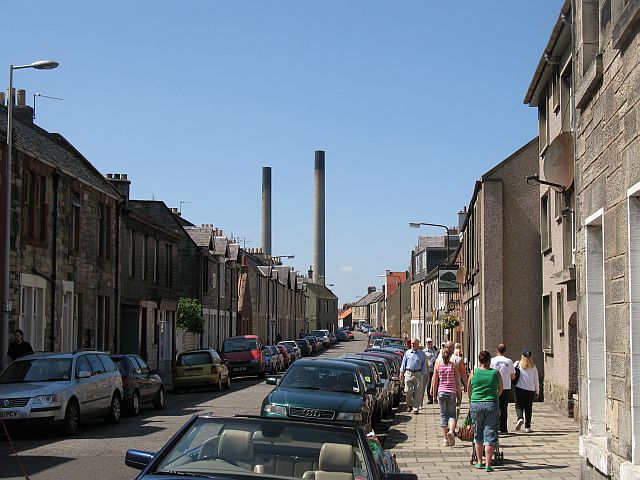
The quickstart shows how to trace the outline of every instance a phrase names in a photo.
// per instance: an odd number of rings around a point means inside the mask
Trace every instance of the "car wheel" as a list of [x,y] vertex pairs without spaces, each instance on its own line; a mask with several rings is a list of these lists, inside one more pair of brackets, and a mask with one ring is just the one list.
[[222,389],[222,383],[221,374],[218,374],[218,380],[215,386],[215,390],[217,391],[221,391]]
[[231,388],[231,377],[229,374],[227,377],[226,388],[230,390]]
[[156,409],[160,409],[164,408],[165,404],[165,397],[163,389],[164,388],[160,388],[157,393],[154,399],[153,404],[154,408]]
[[72,398],[68,404],[65,412],[65,416],[63,422],[63,430],[65,434],[71,436],[76,434],[79,428],[80,418],[79,406],[76,400]]
[[121,416],[121,399],[119,393],[115,392],[112,398],[109,414],[105,418],[106,423],[111,424],[115,424],[119,423]]
[[138,391],[135,391],[131,400],[131,403],[129,409],[129,413],[131,416],[135,416],[139,415],[140,411],[140,396]]

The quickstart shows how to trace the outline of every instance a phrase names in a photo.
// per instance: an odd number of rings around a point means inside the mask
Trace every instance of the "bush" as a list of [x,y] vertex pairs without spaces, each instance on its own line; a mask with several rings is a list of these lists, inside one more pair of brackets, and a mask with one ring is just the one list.
[[204,329],[204,322],[202,312],[202,304],[196,299],[183,297],[179,299],[177,309],[177,329],[183,331],[198,333],[202,333]]

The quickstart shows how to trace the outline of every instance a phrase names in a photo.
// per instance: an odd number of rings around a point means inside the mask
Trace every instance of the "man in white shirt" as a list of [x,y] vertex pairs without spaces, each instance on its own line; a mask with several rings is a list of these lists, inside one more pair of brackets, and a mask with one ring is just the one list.
[[509,400],[511,396],[511,382],[515,377],[515,368],[512,360],[505,356],[506,350],[506,346],[503,344],[498,344],[496,351],[496,356],[492,358],[490,367],[496,370],[501,374],[503,385],[503,391],[499,398],[500,412],[500,425],[499,429],[500,433],[508,433],[507,423],[508,407]]

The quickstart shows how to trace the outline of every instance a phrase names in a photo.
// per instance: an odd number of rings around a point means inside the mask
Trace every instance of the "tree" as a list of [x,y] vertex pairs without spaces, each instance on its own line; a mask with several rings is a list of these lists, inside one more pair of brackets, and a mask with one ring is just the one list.
[[179,299],[177,307],[177,326],[178,330],[198,333],[202,333],[204,329],[204,324],[202,312],[202,304],[196,299],[183,297]]

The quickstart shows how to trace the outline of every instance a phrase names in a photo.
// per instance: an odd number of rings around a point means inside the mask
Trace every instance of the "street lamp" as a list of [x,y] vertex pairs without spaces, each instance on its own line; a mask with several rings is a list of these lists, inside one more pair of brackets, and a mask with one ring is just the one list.
[[58,67],[58,62],[47,60],[43,60],[34,62],[28,65],[18,65],[20,66],[9,65],[9,97],[7,113],[7,164],[5,181],[6,185],[5,196],[5,226],[4,231],[5,239],[3,253],[3,290],[2,323],[0,326],[0,361],[4,360],[6,356],[8,340],[8,334],[9,314],[11,310],[11,305],[9,300],[10,262],[10,247],[11,207],[12,185],[12,152],[13,146],[12,129],[13,125],[12,116],[14,96],[13,93],[13,70],[32,68],[40,70],[48,70]]
[[440,227],[445,229],[447,234],[447,260],[449,259],[450,253],[450,230],[447,226],[439,224],[420,222],[410,222],[409,225],[412,228],[420,228],[420,226],[429,226]]

